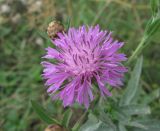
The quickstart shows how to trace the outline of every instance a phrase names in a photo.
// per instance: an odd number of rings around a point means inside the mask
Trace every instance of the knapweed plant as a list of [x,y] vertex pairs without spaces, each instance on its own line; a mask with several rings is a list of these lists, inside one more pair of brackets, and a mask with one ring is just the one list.
[[[139,84],[142,67],[143,59],[140,55],[145,46],[149,44],[149,41],[160,25],[160,18],[159,1],[153,0],[151,3],[153,15],[149,21],[145,30],[144,34],[140,43],[128,60],[126,55],[118,51],[126,44],[112,37],[112,32],[106,30],[102,30],[99,25],[93,26],[88,26],[84,25],[77,28],[73,27],[66,29],[60,23],[55,21],[50,24],[48,28],[48,34],[53,45],[47,48],[42,62],[43,70],[42,76],[45,82],[45,86],[48,93],[53,101],[52,101],[57,108],[58,112],[62,119],[57,119],[50,114],[37,103],[33,100],[32,103],[33,107],[43,120],[49,124],[53,124],[47,128],[54,128],[58,130],[71,131],[130,131],[160,131],[160,122],[152,119],[149,115],[151,111],[147,103],[142,102],[140,99],[141,85]],[[126,72],[131,75],[128,80],[125,76]],[[133,64],[135,69],[131,69]],[[121,95],[118,94],[123,92],[124,89],[124,93]],[[112,95],[116,95],[116,97],[112,97]]]

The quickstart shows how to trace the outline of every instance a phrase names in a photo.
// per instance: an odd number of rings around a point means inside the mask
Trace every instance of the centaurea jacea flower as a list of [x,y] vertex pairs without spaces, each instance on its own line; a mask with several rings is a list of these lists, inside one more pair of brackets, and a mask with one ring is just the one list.
[[114,87],[120,86],[123,84],[122,81],[124,74],[127,70],[120,62],[127,60],[125,54],[119,53],[118,54],[118,50],[123,46],[123,42],[119,42],[112,39],[111,32],[105,31],[101,31],[98,25],[94,27],[88,27],[83,26],[78,28],[79,29],[73,28],[69,28],[68,33],[58,33],[58,38],[51,40],[56,46],[56,48],[52,48],[50,47],[46,48],[47,53],[43,58],[52,59],[56,59],[57,63],[45,62],[47,61],[42,62],[43,68],[44,66],[43,75],[44,79],[47,79],[45,84],[48,88],[47,92],[50,94],[53,94],[53,99],[59,99],[63,101],[63,106],[71,106],[75,102],[82,104],[87,108],[89,107],[89,104],[94,98],[92,85],[94,80],[98,85],[101,96],[111,96],[111,92],[107,89],[106,84],[110,85]]

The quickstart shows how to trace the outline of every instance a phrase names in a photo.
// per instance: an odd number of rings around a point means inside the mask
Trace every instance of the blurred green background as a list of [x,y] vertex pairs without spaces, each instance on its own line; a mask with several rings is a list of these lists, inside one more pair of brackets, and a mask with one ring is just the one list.
[[[56,19],[62,21],[62,23],[66,25],[68,18],[71,18],[71,26],[88,25],[94,25],[99,24],[102,29],[107,29],[113,31],[114,37],[126,43],[122,51],[129,56],[137,46],[143,34],[146,24],[151,16],[151,11],[149,3],[149,0],[0,0],[0,131],[32,131],[43,130],[46,126],[33,111],[30,102],[31,99],[36,99],[52,112],[57,112],[53,110],[52,105],[47,106],[50,100],[46,92],[41,76],[42,68],[40,64],[41,58],[45,53],[44,48],[52,44],[47,36],[46,31],[49,22]],[[143,53],[144,58],[143,69],[141,80],[141,84],[145,91],[144,94],[146,95],[150,94],[154,90],[159,88],[160,82],[160,29],[153,37],[148,47],[144,48]],[[153,116],[160,119],[160,100],[156,99],[154,102],[150,103]]]

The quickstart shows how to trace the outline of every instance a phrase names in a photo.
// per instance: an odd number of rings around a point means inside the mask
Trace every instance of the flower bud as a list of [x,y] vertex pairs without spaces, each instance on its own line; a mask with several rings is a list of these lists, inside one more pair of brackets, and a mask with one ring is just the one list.
[[62,32],[64,32],[64,26],[58,21],[54,21],[50,22],[48,26],[47,31],[48,36],[52,39],[54,39],[58,37],[57,34],[57,33]]

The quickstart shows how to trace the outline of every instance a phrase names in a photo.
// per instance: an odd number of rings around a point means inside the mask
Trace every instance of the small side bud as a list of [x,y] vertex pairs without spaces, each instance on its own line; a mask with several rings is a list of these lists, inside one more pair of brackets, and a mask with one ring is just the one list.
[[48,26],[47,31],[48,36],[52,39],[54,39],[58,37],[57,34],[57,33],[62,32],[62,33],[65,32],[64,27],[59,21],[53,21],[51,22],[50,22]]
[[62,127],[58,125],[52,125],[48,126],[45,130],[46,131],[68,131]]

